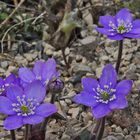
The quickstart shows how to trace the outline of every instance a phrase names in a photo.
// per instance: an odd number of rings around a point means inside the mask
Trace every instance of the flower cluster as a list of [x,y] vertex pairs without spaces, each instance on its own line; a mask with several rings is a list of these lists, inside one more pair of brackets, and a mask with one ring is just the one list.
[[97,31],[108,36],[110,39],[117,40],[123,40],[125,38],[140,38],[140,20],[137,19],[133,21],[132,16],[128,9],[124,8],[125,9],[121,9],[116,15],[117,16],[111,16],[109,15],[105,16],[101,16],[99,20],[100,24],[104,25],[103,26],[103,28],[101,28],[97,27]]
[[116,109],[122,109],[126,107],[127,107],[128,103],[127,104],[126,96],[130,91],[132,87],[133,82],[130,80],[123,80],[118,83],[117,82],[117,75],[116,71],[112,65],[110,64],[109,64],[104,67],[104,68],[101,76],[98,82],[96,79],[90,78],[84,78],[82,79],[83,91],[79,94],[74,97],[74,101],[77,103],[85,105],[91,107],[93,115],[96,117],[94,118],[101,118],[105,116],[113,110]]
[[57,79],[59,75],[59,73],[56,69],[56,63],[54,59],[48,59],[48,61],[47,62],[39,61],[36,62],[32,70],[29,69],[24,67],[23,68],[19,68],[19,77],[17,77],[13,74],[9,75],[6,79],[0,79],[0,89],[3,94],[4,92],[4,96],[0,96],[0,113],[6,114],[8,117],[5,119],[4,124],[4,128],[8,130],[11,130],[19,128],[24,125],[27,124],[33,124],[31,125],[37,124],[43,121],[44,118],[49,116],[54,113],[58,111],[55,105],[50,103],[44,103],[44,100],[48,86],[48,85],[54,77]]

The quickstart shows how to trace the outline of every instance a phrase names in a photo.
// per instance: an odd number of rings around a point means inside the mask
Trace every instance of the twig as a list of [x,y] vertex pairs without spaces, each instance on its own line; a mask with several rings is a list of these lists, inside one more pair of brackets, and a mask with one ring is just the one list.
[[4,24],[5,25],[8,21],[15,13],[23,3],[25,0],[21,0],[19,4],[17,6],[12,12],[0,25],[0,30]]

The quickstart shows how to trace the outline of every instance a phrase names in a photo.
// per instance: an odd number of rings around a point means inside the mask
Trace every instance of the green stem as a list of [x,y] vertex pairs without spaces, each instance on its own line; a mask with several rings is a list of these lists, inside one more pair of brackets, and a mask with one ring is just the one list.
[[15,131],[16,130],[10,130],[11,138],[11,140],[16,140]]

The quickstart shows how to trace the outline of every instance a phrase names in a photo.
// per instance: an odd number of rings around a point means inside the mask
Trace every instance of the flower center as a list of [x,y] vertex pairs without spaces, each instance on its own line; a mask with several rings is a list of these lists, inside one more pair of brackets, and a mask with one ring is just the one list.
[[106,91],[103,91],[105,92],[100,95],[103,100],[105,101],[109,100],[110,96],[109,95]]
[[35,111],[36,107],[40,104],[35,100],[37,99],[30,98],[32,99],[27,99],[25,95],[24,95],[21,97],[17,96],[17,102],[12,104],[13,110],[14,111],[16,112],[18,116],[27,116],[35,114]]
[[108,30],[113,33],[111,34],[114,35],[114,33],[112,32],[116,31],[116,32],[121,34],[130,32],[132,30],[132,26],[133,27],[131,22],[129,21],[125,22],[125,21],[121,19],[117,19],[117,26],[111,21],[109,22],[109,26],[112,28]]
[[21,111],[24,113],[28,113],[29,111],[28,107],[24,105],[22,106],[21,107]]
[[98,85],[99,86],[95,89],[94,87],[93,90],[96,94],[94,97],[96,100],[96,102],[99,102],[107,104],[109,102],[115,99],[116,99],[116,97],[114,93],[116,92],[116,89],[110,88],[111,84],[111,82],[109,86],[107,85],[105,85],[103,89]]
[[126,27],[123,25],[117,27],[119,28],[117,29],[118,33],[124,33],[126,31]]

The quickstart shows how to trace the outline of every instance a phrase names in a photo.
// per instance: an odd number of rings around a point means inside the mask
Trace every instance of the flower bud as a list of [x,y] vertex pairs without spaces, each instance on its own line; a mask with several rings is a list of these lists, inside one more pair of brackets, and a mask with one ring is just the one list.
[[57,92],[58,93],[62,91],[64,86],[64,82],[60,79],[56,79],[52,81],[49,85],[49,90],[52,92]]

